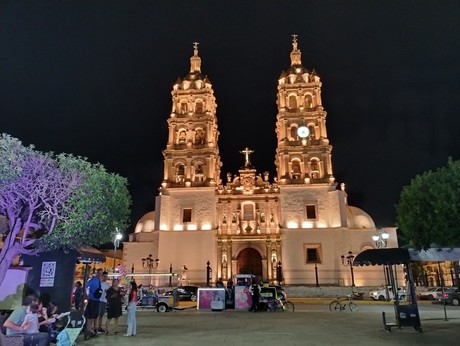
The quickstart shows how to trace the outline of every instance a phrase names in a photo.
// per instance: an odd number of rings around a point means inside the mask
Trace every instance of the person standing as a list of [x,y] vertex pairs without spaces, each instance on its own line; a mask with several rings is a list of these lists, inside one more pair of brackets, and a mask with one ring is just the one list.
[[86,330],[84,338],[87,340],[91,337],[97,336],[96,326],[96,322],[98,317],[99,311],[99,300],[102,295],[102,291],[100,279],[102,275],[102,269],[98,269],[95,276],[89,280],[87,284],[88,290],[88,304],[86,308],[86,313],[88,320],[86,326]]
[[219,288],[223,288],[225,287],[223,282],[222,279],[223,278],[218,278],[218,280],[216,282],[216,287]]
[[108,275],[108,271],[104,271],[102,274],[101,279],[101,284],[102,294],[99,301],[98,322],[98,327],[97,332],[100,333],[105,333],[105,331],[102,327],[102,320],[104,315],[105,315],[107,307],[107,301],[106,294],[107,290],[112,286],[107,282]]
[[82,306],[82,302],[83,292],[82,283],[79,281],[78,280],[75,284],[74,295],[74,306],[76,310],[80,310]]
[[[6,329],[6,335],[23,334],[24,332],[23,328],[23,324],[26,318],[27,312],[27,307],[33,303],[37,303],[37,299],[34,295],[25,297],[23,302],[23,306],[15,309],[4,323],[3,325]],[[50,346],[50,336],[46,333],[39,333],[28,333],[24,334],[24,338],[24,345]]]
[[138,294],[137,285],[135,281],[131,281],[130,286],[131,286],[131,290],[129,294],[128,304],[127,309],[128,314],[127,319],[128,326],[127,329],[127,333],[123,336],[135,336],[136,334],[136,314],[138,299]]
[[115,326],[114,330],[114,334],[118,334],[118,319],[122,314],[122,296],[121,292],[119,288],[119,282],[117,279],[113,279],[112,286],[108,289],[106,293],[107,301],[107,306],[108,306],[107,310],[106,329],[105,333],[109,335],[109,325],[112,318],[114,319]]
[[261,289],[257,282],[255,282],[251,285],[250,290],[252,297],[252,303],[251,307],[249,311],[257,312],[260,298],[260,291]]

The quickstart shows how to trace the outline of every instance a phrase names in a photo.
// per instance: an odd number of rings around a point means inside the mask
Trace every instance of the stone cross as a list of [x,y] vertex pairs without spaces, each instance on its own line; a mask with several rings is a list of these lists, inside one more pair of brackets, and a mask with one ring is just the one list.
[[243,150],[239,152],[245,155],[245,167],[247,167],[251,166],[250,160],[249,157],[250,154],[254,153],[254,151],[249,149],[247,146],[244,150]]

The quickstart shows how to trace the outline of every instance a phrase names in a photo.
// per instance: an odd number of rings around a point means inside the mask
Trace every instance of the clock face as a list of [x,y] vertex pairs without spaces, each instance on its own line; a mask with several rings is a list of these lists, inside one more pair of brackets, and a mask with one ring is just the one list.
[[309,129],[305,126],[300,126],[297,131],[298,136],[302,138],[306,138],[309,134]]

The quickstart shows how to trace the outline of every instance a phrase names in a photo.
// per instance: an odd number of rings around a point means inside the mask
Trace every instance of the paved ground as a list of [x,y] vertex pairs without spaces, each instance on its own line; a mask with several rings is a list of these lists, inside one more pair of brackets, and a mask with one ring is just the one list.
[[[102,335],[85,342],[81,336],[78,340],[79,345],[111,346],[116,345],[163,345],[167,346],[186,345],[298,345],[458,345],[460,338],[460,307],[447,307],[447,321],[445,321],[443,306],[433,304],[421,304],[420,313],[423,332],[418,334],[412,327],[397,328],[390,333],[384,331],[381,315],[382,311],[386,312],[389,320],[394,320],[394,310],[391,304],[371,304],[367,302],[358,302],[359,311],[329,312],[328,307],[329,300],[293,300],[296,306],[296,311],[292,313],[284,312],[263,312],[255,313],[244,311],[229,310],[217,312],[189,309],[164,313],[159,313],[152,311],[138,311],[137,316],[138,328],[137,335],[133,337],[125,337],[121,335]],[[126,317],[122,316],[121,320],[122,332],[126,331]]]

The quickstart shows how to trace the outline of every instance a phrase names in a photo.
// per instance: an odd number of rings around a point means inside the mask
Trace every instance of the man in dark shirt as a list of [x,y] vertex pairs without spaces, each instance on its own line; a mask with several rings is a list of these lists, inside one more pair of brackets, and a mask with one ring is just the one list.
[[249,311],[257,312],[259,303],[260,295],[260,291],[261,289],[257,282],[255,282],[251,285],[250,290],[252,297],[252,303],[251,307]]

